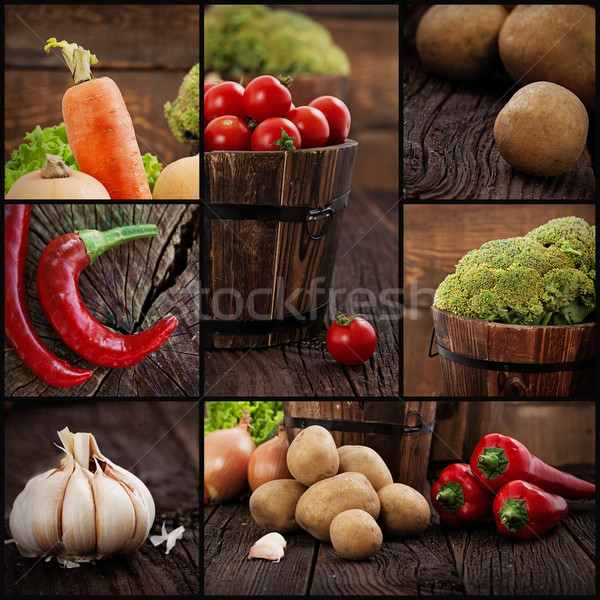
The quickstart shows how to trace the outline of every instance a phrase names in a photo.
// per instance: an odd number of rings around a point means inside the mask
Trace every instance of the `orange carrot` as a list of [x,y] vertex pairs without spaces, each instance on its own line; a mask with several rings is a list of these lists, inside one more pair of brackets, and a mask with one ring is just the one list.
[[98,62],[96,57],[76,44],[70,44],[65,41],[57,42],[55,38],[50,38],[45,47],[46,53],[53,47],[61,47],[64,58],[72,73],[76,85],[67,90],[62,100],[62,111],[69,145],[80,170],[92,176],[103,184],[112,199],[152,199],[151,194],[131,118],[119,89],[110,77],[92,78],[90,65]]

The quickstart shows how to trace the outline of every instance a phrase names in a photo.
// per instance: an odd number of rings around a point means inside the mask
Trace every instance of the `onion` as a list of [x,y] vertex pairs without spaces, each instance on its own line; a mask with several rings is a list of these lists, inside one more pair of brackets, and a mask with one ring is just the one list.
[[204,470],[205,502],[215,502],[222,502],[236,498],[244,492],[248,486],[247,471],[250,458],[256,447],[249,433],[251,418],[248,412],[244,410],[244,414],[237,427],[215,431],[206,436],[204,440]]
[[282,423],[278,429],[275,437],[268,441],[260,445],[252,455],[248,465],[248,480],[252,491],[254,491],[261,485],[267,482],[278,479],[291,479],[293,478],[287,466],[286,458],[289,445],[285,427]]

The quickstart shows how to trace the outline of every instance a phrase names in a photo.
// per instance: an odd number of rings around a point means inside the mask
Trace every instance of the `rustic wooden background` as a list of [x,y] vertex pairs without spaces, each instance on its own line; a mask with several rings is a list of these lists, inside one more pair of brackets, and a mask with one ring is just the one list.
[[199,403],[173,401],[135,402],[119,400],[115,402],[79,402],[59,401],[7,403],[4,412],[5,480],[4,499],[5,537],[9,540],[8,518],[16,497],[33,476],[59,465],[63,453],[53,445],[60,442],[56,433],[67,425],[72,432],[83,431],[93,433],[103,454],[120,466],[131,471],[144,482],[152,494],[156,508],[156,516],[151,535],[159,533],[164,519],[168,532],[183,524],[186,531],[169,554],[165,556],[165,544],[155,547],[148,540],[134,553],[82,565],[74,569],[62,569],[55,559],[47,563],[40,559],[22,557],[13,543],[4,547],[4,591],[6,596],[26,595],[82,596],[143,595],[199,595]]
[[399,140],[399,7],[395,5],[381,5],[363,4],[359,5],[317,4],[274,4],[272,8],[285,8],[305,13],[328,29],[333,39],[348,55],[351,65],[351,72],[348,82],[346,101],[352,116],[350,137],[359,143],[357,158],[353,176],[353,187],[388,189],[398,190]]
[[588,145],[578,161],[567,173],[556,177],[540,178],[515,172],[500,156],[493,140],[493,127],[497,114],[516,91],[511,80],[503,70],[491,73],[487,80],[468,83],[447,79],[429,72],[421,63],[415,48],[415,33],[418,22],[427,7],[421,6],[406,13],[403,35],[404,157],[403,194],[406,198],[433,199],[593,199],[595,195],[595,179],[593,169],[593,152],[595,145],[595,113],[591,112]]
[[438,357],[428,358],[428,351],[432,327],[430,308],[435,290],[448,273],[452,273],[458,260],[471,249],[478,248],[486,241],[522,235],[553,218],[575,215],[583,218],[591,225],[595,224],[595,206],[590,204],[413,204],[405,203],[404,208],[404,299],[405,311],[403,321],[404,364],[403,375],[404,394],[408,396],[430,396],[443,393],[443,384]]
[[[94,376],[83,384],[66,390],[48,386],[29,371],[5,340],[5,368],[4,397],[37,397],[42,396],[65,397],[97,396],[108,397],[146,396],[189,397],[199,395],[199,206],[191,204],[145,204],[129,205],[109,203],[76,205],[35,204],[32,208],[26,269],[26,281],[29,311],[35,330],[50,350],[73,365],[94,370]],[[46,320],[38,300],[36,280],[37,265],[45,246],[58,236],[84,228],[106,230],[119,225],[156,223],[159,237],[139,239],[108,250],[82,273],[78,285],[84,302],[96,319],[123,334],[134,333],[136,323],[144,330],[171,312],[179,318],[179,326],[163,346],[136,365],[123,369],[95,366],[79,357],[64,344]]]
[[81,5],[51,4],[29,5],[14,4],[4,6],[5,31],[5,162],[10,158],[10,154],[22,141],[23,136],[38,124],[42,127],[57,125],[62,121],[61,103],[64,93],[72,84],[72,78],[59,52],[44,53],[45,40],[52,37],[81,45],[97,56],[100,62],[92,68],[96,77],[109,76],[118,84],[132,118],[141,152],[155,154],[164,165],[189,154],[189,145],[183,145],[173,137],[163,113],[164,103],[175,99],[183,77],[193,65],[199,62],[200,12],[197,4],[122,4],[117,9],[112,5]]
[[[267,348],[247,350],[205,350],[204,355],[204,392],[207,397],[273,396],[278,397],[304,396],[326,397],[399,396],[399,319],[400,313],[398,203],[394,192],[354,190],[344,211],[332,288],[334,294],[325,323],[319,335],[306,341]],[[373,324],[378,338],[375,353],[369,361],[358,367],[346,367],[336,362],[326,350],[325,337],[327,328],[336,316],[336,309],[353,314],[362,313]]]

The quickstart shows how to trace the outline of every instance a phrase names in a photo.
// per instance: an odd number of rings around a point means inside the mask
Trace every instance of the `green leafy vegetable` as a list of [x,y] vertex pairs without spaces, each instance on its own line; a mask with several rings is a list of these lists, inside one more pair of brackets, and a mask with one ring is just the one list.
[[145,153],[142,157],[143,164],[145,169],[149,185],[152,187],[154,186],[158,177],[162,170],[163,166],[158,160],[157,157],[149,153]]
[[204,432],[205,436],[213,431],[235,427],[241,418],[245,409],[252,415],[252,425],[249,433],[257,446],[266,441],[273,432],[276,425],[282,421],[284,416],[281,401],[207,401],[205,404],[208,416],[204,422]]

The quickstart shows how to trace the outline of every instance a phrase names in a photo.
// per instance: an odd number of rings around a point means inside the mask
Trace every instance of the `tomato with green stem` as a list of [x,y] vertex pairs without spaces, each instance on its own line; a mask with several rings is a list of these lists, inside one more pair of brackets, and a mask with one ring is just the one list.
[[328,329],[326,337],[326,347],[334,359],[342,364],[349,366],[356,366],[364,363],[373,355],[377,340],[375,331],[369,322],[363,319],[361,315],[350,316],[340,313]]
[[253,131],[251,141],[251,149],[254,151],[277,151],[281,150],[286,151],[300,149],[302,141],[300,133],[295,125],[287,119],[278,117],[273,117],[259,123]]
[[269,75],[263,75],[256,78],[249,82],[245,90],[243,99],[245,108],[247,115],[256,121],[261,122],[272,117],[285,117],[289,111],[292,103],[291,94],[287,86],[291,83],[291,78],[282,78],[278,79]]

